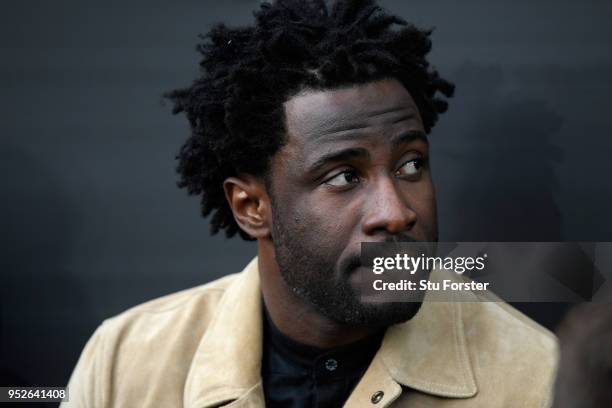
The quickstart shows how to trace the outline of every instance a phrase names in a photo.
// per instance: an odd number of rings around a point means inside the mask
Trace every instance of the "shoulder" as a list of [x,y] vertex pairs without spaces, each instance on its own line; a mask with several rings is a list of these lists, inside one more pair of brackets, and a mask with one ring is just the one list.
[[[460,291],[455,293],[456,304],[460,313],[460,322],[463,327],[465,345],[477,384],[479,396],[487,401],[497,401],[499,406],[518,405],[528,407],[549,406],[558,362],[558,341],[554,334],[498,297],[490,291]],[[433,275],[433,279],[449,279],[456,282],[469,282],[468,278],[453,272],[436,270]]]
[[145,302],[104,321],[100,330],[107,337],[107,341],[114,343],[117,348],[124,344],[137,344],[141,347],[155,348],[158,352],[165,348],[166,344],[174,342],[174,346],[180,343],[182,347],[196,347],[206,328],[214,316],[219,302],[226,290],[235,280],[239,274],[231,274],[206,284],[188,289]]
[[188,324],[203,330],[213,315],[219,301],[227,288],[236,278],[238,274],[231,274],[212,282],[177,292],[142,303],[104,321],[101,328],[105,334],[119,337],[123,340],[140,336],[146,336],[150,341],[152,332],[162,334],[168,331],[175,331],[182,326]]
[[497,399],[502,398],[508,403],[522,400],[522,406],[548,406],[552,390],[558,359],[558,343],[555,335],[508,304],[500,301],[481,301],[470,303],[460,303],[466,343],[476,378],[476,382],[487,386],[479,387],[479,391],[497,394]]
[[114,399],[125,386],[132,387],[142,379],[150,384],[156,383],[160,384],[155,391],[155,398],[161,398],[169,407],[181,402],[180,390],[200,341],[216,313],[219,302],[226,291],[240,274],[231,274],[207,284],[188,289],[155,299],[131,308],[114,317],[107,319],[99,326],[86,345],[72,374],[69,386],[71,391],[70,402],[61,406],[105,406],[117,403]]
[[[534,365],[533,358],[538,358],[538,364],[552,366],[557,357],[558,345],[556,336],[551,332],[498,297],[491,290],[483,291],[462,290],[453,292],[453,297],[460,310],[468,347],[477,347],[484,352],[490,349],[498,364],[506,360],[514,363],[515,367],[519,368],[518,363],[524,361]],[[469,279],[459,274],[448,271],[436,271],[435,279],[449,279],[456,282],[469,282]]]

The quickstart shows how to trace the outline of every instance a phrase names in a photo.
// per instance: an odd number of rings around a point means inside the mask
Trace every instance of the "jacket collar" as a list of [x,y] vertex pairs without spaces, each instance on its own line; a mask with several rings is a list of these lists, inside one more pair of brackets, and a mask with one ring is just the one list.
[[[186,380],[184,402],[187,408],[215,406],[227,401],[242,400],[250,406],[264,406],[263,391],[260,374],[262,353],[262,305],[257,258],[255,258],[247,266],[231,283],[221,297],[214,316],[196,351]],[[379,387],[381,380],[398,395],[401,391],[399,384],[434,396],[457,398],[466,398],[476,395],[477,389],[468,354],[462,321],[460,303],[424,302],[416,316],[408,322],[390,327],[386,333],[381,346],[369,368],[347,402],[368,398],[370,390]]]

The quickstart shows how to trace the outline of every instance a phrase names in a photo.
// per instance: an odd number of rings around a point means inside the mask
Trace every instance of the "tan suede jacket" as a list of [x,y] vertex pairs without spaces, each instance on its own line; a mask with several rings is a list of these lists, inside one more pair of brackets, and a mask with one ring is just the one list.
[[[262,348],[262,305],[256,257],[242,273],[231,275],[205,285],[180,292],[142,304],[104,322],[96,331],[85,347],[69,382],[69,401],[60,406],[66,407],[264,407],[264,398],[260,371]],[[366,372],[346,402],[345,407],[549,407],[557,358],[557,343],[553,335],[503,302],[459,302],[455,303],[425,302],[417,315],[410,321],[389,328],[378,351]]]

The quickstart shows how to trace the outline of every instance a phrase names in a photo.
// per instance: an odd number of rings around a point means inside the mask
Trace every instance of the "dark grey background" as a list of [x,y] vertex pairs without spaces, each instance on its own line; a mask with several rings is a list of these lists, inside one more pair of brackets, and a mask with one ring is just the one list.
[[[86,339],[103,319],[148,299],[205,282],[241,268],[255,253],[255,245],[208,235],[208,223],[198,217],[198,203],[176,188],[173,158],[188,131],[184,118],[171,116],[159,97],[165,90],[188,84],[196,73],[198,57],[194,51],[197,34],[206,30],[212,22],[248,23],[256,1],[206,1],[166,2],[152,0],[145,2],[113,2],[51,1],[4,2],[0,15],[1,159],[1,328],[0,368],[4,382],[38,385],[64,385]],[[431,62],[458,85],[455,99],[431,137],[434,170],[438,191],[442,240],[612,240],[612,192],[610,185],[612,58],[610,51],[612,8],[611,1],[553,1],[417,0],[382,3],[420,26],[436,26]],[[545,324],[554,325],[555,305],[534,305],[526,310]]]

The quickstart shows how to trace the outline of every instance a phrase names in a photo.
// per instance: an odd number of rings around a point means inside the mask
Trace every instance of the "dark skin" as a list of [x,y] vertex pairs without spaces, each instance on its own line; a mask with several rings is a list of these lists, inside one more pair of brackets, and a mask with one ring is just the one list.
[[361,242],[380,242],[402,233],[418,241],[437,241],[437,224],[435,194],[428,163],[428,146],[421,118],[416,105],[407,90],[395,79],[385,79],[370,83],[332,90],[304,91],[285,102],[287,142],[272,158],[270,163],[271,195],[261,178],[250,175],[228,178],[224,183],[225,192],[236,220],[242,229],[257,240],[262,292],[265,304],[276,326],[286,335],[301,343],[323,348],[330,348],[350,343],[363,338],[379,328],[372,325],[346,324],[323,314],[310,302],[291,289],[281,275],[274,245],[274,220],[282,222],[285,230],[309,253],[316,254],[333,266],[336,281],[354,283],[354,278],[342,268],[351,257],[358,256]]

